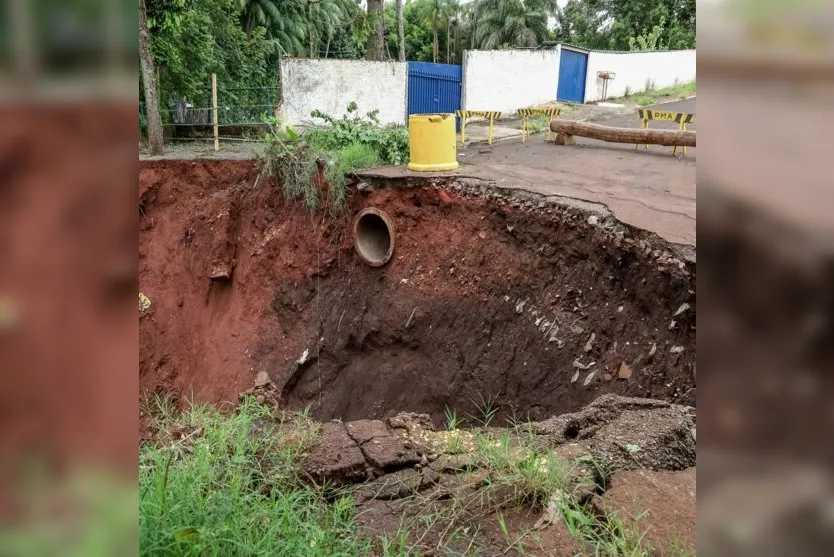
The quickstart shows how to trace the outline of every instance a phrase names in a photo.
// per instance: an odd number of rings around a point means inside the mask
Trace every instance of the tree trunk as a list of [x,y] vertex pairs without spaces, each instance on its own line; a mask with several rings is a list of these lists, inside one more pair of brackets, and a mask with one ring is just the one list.
[[311,59],[316,58],[314,51],[315,37],[315,31],[313,21],[313,0],[308,0],[308,32],[309,52],[309,56]]
[[454,43],[454,61],[457,65],[461,63],[460,34],[460,19],[458,19],[455,26]]
[[471,13],[471,42],[470,49],[473,50],[475,49],[475,37],[477,22],[477,12],[474,6]]
[[153,58],[151,51],[149,35],[146,18],[146,9],[144,0],[139,0],[139,44],[140,68],[144,87],[146,112],[148,123],[148,141],[151,155],[162,155],[164,151],[163,132],[159,110],[159,101],[156,75]]
[[450,49],[451,43],[450,36],[451,38],[450,27],[450,21],[451,20],[447,19],[447,28],[446,43],[447,41],[446,63],[449,64],[451,63],[451,51]]
[[380,61],[384,59],[384,15],[383,10],[384,0],[367,0],[367,9],[369,16],[375,17],[374,26],[374,31],[368,39],[366,57],[369,60],[378,60]]
[[638,144],[653,144],[667,146],[675,146],[696,147],[696,131],[690,131],[621,128],[557,119],[551,121],[550,128],[553,132],[579,136],[611,142]]
[[432,19],[433,37],[433,62],[436,63],[439,56],[439,46],[437,26],[437,20],[435,15]]
[[404,31],[403,6],[403,0],[396,0],[396,6],[397,28],[399,48],[398,58],[400,62],[406,62],[406,57]]

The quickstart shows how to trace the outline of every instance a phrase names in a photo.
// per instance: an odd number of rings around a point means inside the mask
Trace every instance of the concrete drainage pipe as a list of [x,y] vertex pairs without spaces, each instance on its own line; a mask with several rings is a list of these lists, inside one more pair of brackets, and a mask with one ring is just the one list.
[[395,229],[389,216],[383,211],[372,207],[366,208],[359,212],[353,223],[354,241],[355,249],[361,260],[370,266],[377,267],[385,265],[390,259],[393,253],[395,244]]

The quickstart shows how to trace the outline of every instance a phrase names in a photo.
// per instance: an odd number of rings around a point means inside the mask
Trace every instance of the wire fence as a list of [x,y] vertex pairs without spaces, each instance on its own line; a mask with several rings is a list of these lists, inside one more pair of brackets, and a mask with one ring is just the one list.
[[[274,115],[280,102],[280,95],[275,87],[225,88],[218,87],[218,126],[244,126],[264,123],[265,118]],[[168,107],[160,109],[160,115],[163,125],[184,126],[212,126],[212,115],[211,90],[197,99],[176,99],[171,101]],[[140,123],[144,123],[146,116],[145,104],[139,102],[139,115]]]

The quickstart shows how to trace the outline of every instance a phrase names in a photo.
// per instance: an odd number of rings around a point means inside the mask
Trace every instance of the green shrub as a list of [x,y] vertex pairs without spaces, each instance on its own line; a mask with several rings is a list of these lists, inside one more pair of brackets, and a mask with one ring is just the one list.
[[340,151],[337,156],[340,170],[345,174],[351,173],[376,166],[379,162],[380,158],[379,153],[372,146],[361,143],[352,143]]
[[318,149],[335,151],[343,149],[353,144],[358,143],[372,147],[379,155],[381,162],[398,165],[407,162],[409,153],[408,140],[408,132],[405,126],[393,124],[381,127],[378,117],[378,111],[374,110],[362,116],[357,113],[357,104],[353,102],[348,105],[346,113],[340,118],[336,118],[319,110],[315,110],[311,113],[312,117],[323,121],[328,126],[308,131],[308,141]]
[[[310,113],[313,117],[324,121],[329,126],[309,129],[302,135],[273,116],[264,116],[263,120],[269,129],[264,139],[267,145],[261,158],[261,177],[276,177],[286,197],[293,199],[300,199],[312,213],[324,203],[333,215],[344,210],[346,197],[345,174],[372,167],[380,163],[403,164],[408,160],[409,150],[407,129],[399,124],[380,127],[376,110],[362,116],[357,114],[357,103],[350,103],[344,116],[338,119],[317,110]],[[327,197],[322,199],[316,178],[322,172],[327,183]]]

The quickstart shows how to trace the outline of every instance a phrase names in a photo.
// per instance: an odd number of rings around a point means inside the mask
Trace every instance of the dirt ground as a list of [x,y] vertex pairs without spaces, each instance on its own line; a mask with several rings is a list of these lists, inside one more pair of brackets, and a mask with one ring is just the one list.
[[[284,403],[295,409],[310,405],[317,419],[380,418],[399,411],[421,411],[441,420],[446,407],[473,414],[480,400],[497,399],[502,419],[516,413],[534,420],[577,409],[606,391],[689,403],[694,398],[694,264],[675,259],[665,243],[608,220],[598,221],[541,200],[528,203],[540,212],[525,210],[515,201],[495,201],[435,187],[381,188],[351,194],[346,218],[317,218],[282,197],[272,183],[256,183],[257,171],[252,161],[140,162],[140,290],[152,303],[141,317],[140,383],[146,391],[172,390],[208,402],[234,401],[264,371],[280,389]],[[382,269],[367,268],[354,256],[348,217],[369,204],[386,211],[395,221],[397,242],[392,262]],[[231,280],[210,279],[226,273]]]
[[[324,424],[322,438],[306,459],[303,468],[312,481],[350,490],[359,507],[359,525],[369,535],[394,537],[404,526],[412,544],[431,554],[492,555],[533,555],[566,556],[592,554],[594,550],[572,535],[560,515],[549,520],[540,502],[518,499],[517,486],[509,482],[482,444],[485,439],[499,439],[509,433],[512,458],[525,458],[533,447],[541,447],[553,457],[548,466],[556,466],[564,472],[559,505],[586,509],[600,517],[614,517],[643,536],[641,546],[652,548],[651,555],[680,555],[695,551],[695,452],[694,425],[689,408],[663,402],[606,395],[577,413],[531,425],[530,433],[494,428],[474,432],[438,429],[427,415],[400,414],[384,421],[329,422]],[[623,446],[641,446],[641,451],[623,459]],[[565,425],[576,426],[576,437],[565,437]],[[453,439],[459,439],[465,450],[453,449]]]
[[[673,211],[675,181],[659,186],[674,168],[691,181],[694,208],[694,162],[655,153],[624,151],[591,144],[561,149],[538,138],[530,144],[510,143],[464,150],[462,171],[441,176],[378,169],[351,187],[343,216],[311,215],[296,202],[286,200],[275,182],[260,180],[256,163],[241,153],[240,160],[147,160],[139,162],[140,262],[140,396],[163,392],[181,400],[234,403],[247,394],[289,410],[308,409],[323,425],[323,436],[304,464],[309,480],[350,488],[357,503],[359,525],[367,535],[396,535],[405,520],[427,550],[447,543],[443,522],[419,530],[427,516],[453,516],[449,523],[465,534],[447,544],[450,550],[485,554],[575,555],[590,552],[561,519],[542,525],[542,504],[518,504],[513,493],[493,481],[493,471],[463,454],[449,454],[443,426],[449,409],[471,424],[489,411],[496,425],[530,421],[530,434],[568,466],[590,456],[621,472],[596,480],[596,489],[571,495],[571,501],[603,516],[613,512],[629,525],[633,513],[649,510],[637,526],[659,555],[694,549],[695,258],[693,209],[691,242],[685,218]],[[352,216],[369,205],[387,212],[396,228],[396,244],[391,262],[381,269],[365,266],[353,252]],[[614,183],[601,181],[600,160],[620,178]],[[637,455],[622,447],[640,447]]]

